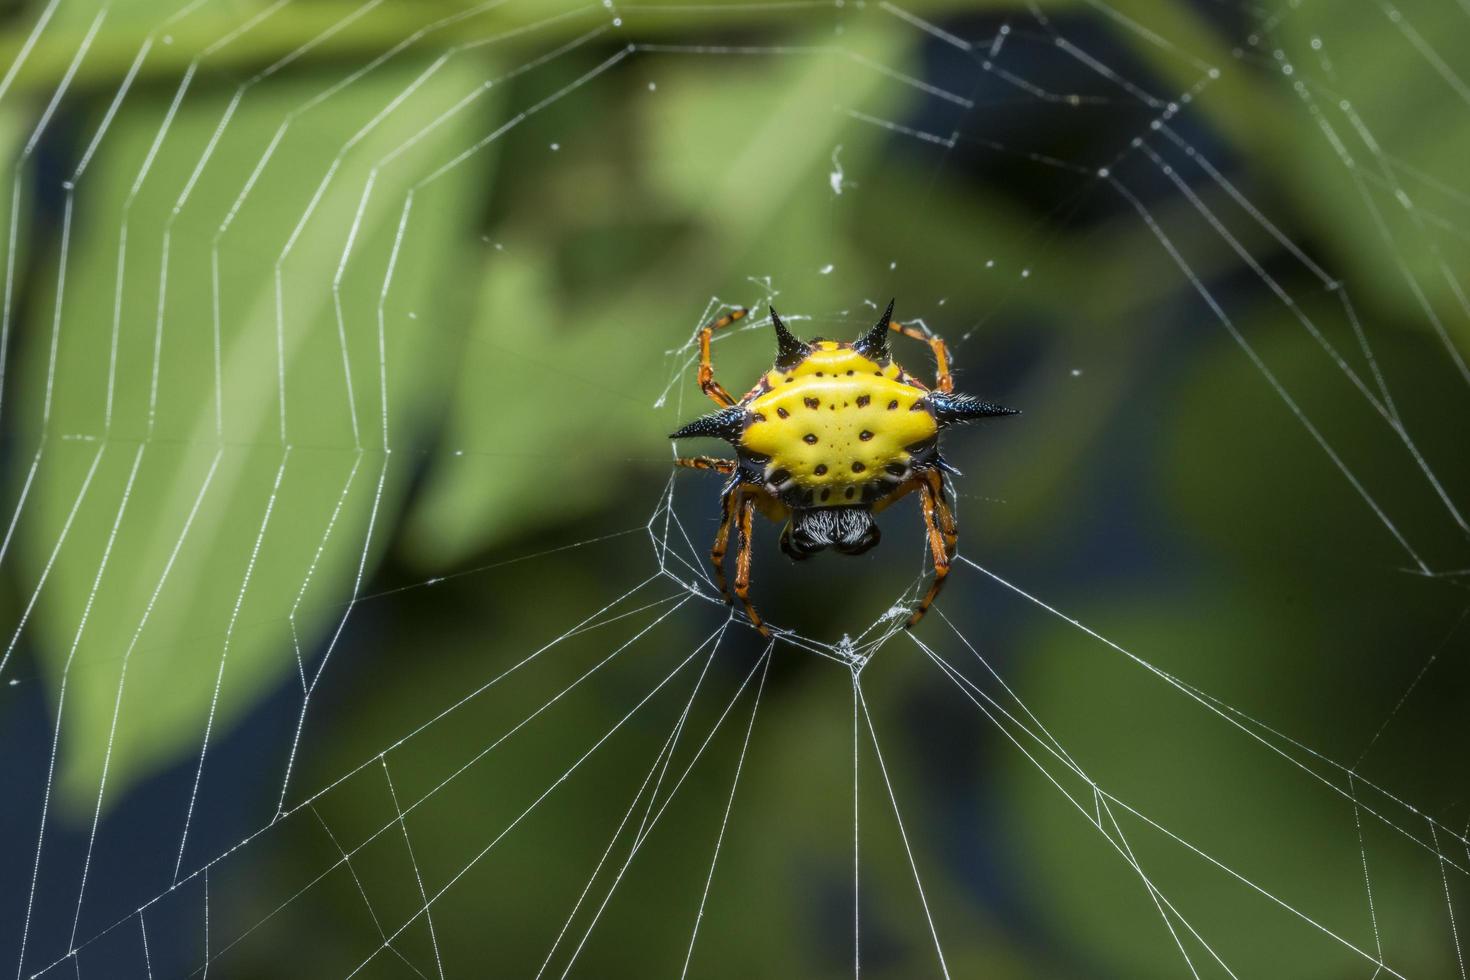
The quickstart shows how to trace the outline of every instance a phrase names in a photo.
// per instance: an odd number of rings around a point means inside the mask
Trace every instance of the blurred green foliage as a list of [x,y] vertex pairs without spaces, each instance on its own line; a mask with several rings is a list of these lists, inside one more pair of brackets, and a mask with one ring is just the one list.
[[[1193,91],[1184,115],[1216,146],[1239,190],[1280,224],[1274,238],[1229,191],[1209,182],[1148,201],[1148,224],[1127,206],[1078,224],[969,175],[950,151],[853,119],[909,120],[924,106],[925,35],[876,6],[833,21],[830,11],[624,12],[638,39],[732,39],[817,53],[618,56],[600,9],[564,4],[303,3],[207,5],[162,28],[156,3],[116,3],[71,95],[66,169],[106,122],[62,229],[25,214],[17,269],[33,268],[14,330],[25,339],[5,389],[18,546],[12,605],[29,613],[47,690],[66,693],[60,782],[68,809],[88,819],[105,766],[108,801],[198,752],[207,722],[219,738],[284,687],[293,717],[325,653],[326,717],[309,716],[295,799],[340,777],[657,570],[642,531],[509,566],[498,563],[643,525],[667,481],[666,432],[699,409],[687,343],[711,302],[751,303],[772,292],[804,333],[853,334],[880,289],[956,341],[962,387],[1024,406],[1025,423],[957,439],[968,555],[1036,578],[1021,585],[1215,699],[1198,699],[963,568],[923,637],[958,663],[973,639],[1095,781],[1318,921],[1313,926],[1116,808],[1115,821],[1158,887],[1241,975],[1343,977],[1365,964],[1320,930],[1369,944],[1353,809],[1235,709],[1348,766],[1372,742],[1361,773],[1446,819],[1464,815],[1465,787],[1442,779],[1466,749],[1463,652],[1402,723],[1373,734],[1464,605],[1454,584],[1409,575],[1391,537],[1292,413],[1301,409],[1437,569],[1463,564],[1464,540],[1404,446],[1295,317],[1304,309],[1364,379],[1376,369],[1355,347],[1363,323],[1417,445],[1452,498],[1464,499],[1463,397],[1445,340],[1469,337],[1455,275],[1465,259],[1453,187],[1419,210],[1405,205],[1470,156],[1470,128],[1439,73],[1385,21],[1312,9],[1281,19],[1278,44],[1243,55],[1190,4],[1050,5],[1169,91]],[[1147,886],[1047,780],[900,637],[864,679],[952,973],[964,976],[1179,976],[1180,956]],[[853,706],[847,673],[776,650],[697,956],[699,976],[849,973]],[[284,949],[299,976],[345,973],[382,940],[363,910],[402,923],[422,904],[401,836],[374,832],[658,614],[652,611],[560,643],[549,662],[424,729],[392,764],[393,792],[373,765],[288,822],[222,901],[220,918],[254,930],[224,969],[269,976]],[[539,963],[688,694],[654,702],[587,772],[463,879],[398,941],[414,964]],[[406,818],[425,880],[446,882],[717,625],[722,613],[688,597],[649,639]],[[579,961],[591,976],[678,971],[748,715],[749,698],[734,707]],[[907,978],[932,969],[932,948],[870,747],[862,746],[864,974]],[[811,579],[762,552],[756,580],[780,620],[832,641],[881,613],[917,567],[918,527],[897,513],[882,556],[821,575],[844,599],[810,601]],[[1384,931],[1408,975],[1444,975],[1451,966],[1435,861],[1393,829],[1364,815]],[[17,79],[0,135],[12,161],[98,7],[68,3]],[[751,635],[723,638],[685,736],[690,753],[762,650]],[[712,531],[714,480],[681,473],[674,501],[697,554]],[[735,389],[770,357],[754,326],[716,344],[718,371]],[[276,904],[366,840],[351,876],[332,874],[300,900],[308,914],[272,915]],[[906,3],[907,11],[1027,20],[1024,4]],[[1196,286],[1228,298],[1230,324],[1280,382],[1275,388],[1201,301]],[[1351,289],[1350,317],[1333,285],[1282,259],[1300,245]],[[1422,34],[1452,33],[1450,4],[1414,6]],[[156,46],[114,116],[111,98],[147,37]],[[985,102],[950,121],[979,142],[989,134]],[[683,591],[665,579],[638,595],[671,610]],[[1147,131],[1147,116],[1118,112],[1117,145]],[[697,656],[670,685],[688,693],[705,661]],[[1368,133],[1389,155],[1336,150]],[[1156,230],[1179,245],[1188,276],[1159,245]],[[497,565],[426,590],[426,578]],[[1107,182],[1085,177],[1078,193],[1107,198]]]
[[[389,467],[353,454],[354,441],[383,442],[374,336],[379,290],[359,277],[345,277],[335,311],[334,274],[350,236],[353,258],[383,267],[403,210],[403,196],[425,165],[385,165],[366,188],[370,167],[421,129],[420,114],[438,112],[478,81],[462,64],[433,75],[388,120],[365,131],[369,121],[423,72],[423,63],[389,66],[358,83],[356,102],[288,116],[322,88],[315,78],[290,78],[246,93],[233,115],[224,115],[238,89],[188,92],[161,147],[154,146],[168,97],[130,105],[119,113],[78,192],[79,231],[68,252],[61,306],[38,304],[41,325],[20,367],[23,431],[47,437],[26,503],[28,558],[44,571],[65,526],[72,524],[51,571],[40,628],[59,668],[88,640],[100,655],[69,677],[74,740],[64,772],[68,797],[89,802],[110,748],[117,788],[186,749],[215,707],[225,726],[296,668],[297,645],[321,635],[358,570],[369,519],[398,507],[409,470]],[[390,398],[405,429],[432,407],[452,352],[433,344],[398,340],[390,352]],[[462,260],[402,255],[387,316],[404,323],[416,308],[440,299]],[[414,218],[430,239],[455,240],[471,231],[463,210],[426,206]],[[477,117],[469,112],[429,136],[415,152],[458,150]],[[153,708],[120,714],[116,738],[109,738],[122,658],[128,663],[127,696]],[[351,335],[353,413],[334,324]],[[440,190],[463,202],[478,193],[466,169]],[[105,573],[125,581],[96,589],[103,554]],[[262,132],[283,134],[276,145],[259,143]],[[282,450],[284,403],[291,452]],[[120,253],[125,264],[122,290],[116,286]],[[341,150],[357,134],[361,152]],[[116,386],[107,383],[116,356]]]

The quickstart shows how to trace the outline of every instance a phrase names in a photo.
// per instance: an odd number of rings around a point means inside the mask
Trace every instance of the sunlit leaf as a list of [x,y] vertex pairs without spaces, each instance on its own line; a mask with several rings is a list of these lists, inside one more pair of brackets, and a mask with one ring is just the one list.
[[[412,187],[484,134],[486,101],[450,111],[484,76],[474,64],[399,59],[308,106],[328,81],[278,77],[240,92],[202,85],[187,94],[151,162],[146,162],[169,105],[168,95],[137,92],[111,124],[79,189],[61,268],[67,281],[61,310],[47,299],[34,307],[16,394],[29,440],[15,488],[21,510],[22,588],[39,599],[29,627],[68,720],[63,784],[71,801],[93,801],[105,765],[110,795],[182,753],[196,753],[292,673],[308,687],[322,630],[341,616],[365,556],[370,568],[414,466],[414,440],[441,397],[434,378],[453,357],[453,330],[465,307],[458,244],[469,237],[484,154],[409,195]],[[375,118],[389,99],[411,90],[397,110]],[[273,131],[280,142],[263,144],[258,134]]]
[[[769,287],[745,277],[765,271],[776,289],[790,288],[787,301],[826,310],[854,302],[840,291],[859,270],[851,246],[832,233],[829,197],[834,148],[843,143],[846,166],[862,169],[881,146],[876,128],[858,127],[829,101],[834,70],[848,79],[843,98],[872,112],[897,112],[907,95],[884,74],[835,55],[810,59],[773,58],[731,88],[707,65],[649,55],[625,68],[620,83],[635,88],[646,102],[636,163],[648,176],[620,183],[604,158],[619,149],[615,115],[596,128],[562,128],[557,116],[515,136],[519,161],[539,175],[533,193],[515,195],[485,263],[482,317],[470,332],[443,454],[431,471],[408,538],[415,553],[447,562],[485,547],[512,530],[572,517],[616,491],[618,473],[665,458],[678,415],[702,411],[706,403],[691,380],[690,347],[667,353],[692,335],[712,295],[730,304],[758,302]],[[747,377],[769,358],[767,339],[746,337],[720,347],[729,378]],[[906,49],[902,35],[854,32],[845,42],[878,63],[901,62]],[[844,270],[837,278],[821,274],[824,263]],[[599,265],[581,265],[583,253],[596,254]],[[830,328],[803,324],[809,334]],[[577,109],[575,93],[564,111]]]

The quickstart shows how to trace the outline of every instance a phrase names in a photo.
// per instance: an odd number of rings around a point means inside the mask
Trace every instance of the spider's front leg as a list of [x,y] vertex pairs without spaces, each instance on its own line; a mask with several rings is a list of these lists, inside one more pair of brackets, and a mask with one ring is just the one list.
[[944,539],[946,553],[951,560],[957,552],[958,531],[951,506],[945,489],[943,474],[938,470],[930,470],[925,473],[924,478],[934,499],[936,523]]
[[741,599],[751,623],[755,626],[762,636],[769,638],[771,634],[752,604],[749,598],[750,575],[753,539],[753,515],[755,504],[754,498],[748,494],[742,494],[738,509],[738,525],[739,541],[736,559],[737,568],[735,587],[736,595]]
[[720,523],[709,556],[714,573],[715,582],[726,604],[733,604],[733,600],[727,586],[724,565],[730,532],[736,518],[741,493],[739,487],[733,487],[723,494],[721,500],[722,511]]
[[740,307],[706,325],[700,332],[700,359],[697,375],[697,379],[702,391],[721,407],[729,407],[735,405],[736,401],[714,378],[711,356],[711,341],[713,333],[743,319],[749,313],[746,308]]
[[753,484],[737,484],[723,493],[721,519],[709,557],[714,572],[715,582],[727,604],[733,604],[724,569],[730,534],[734,530],[737,536],[735,594],[741,601],[751,622],[763,636],[770,636],[769,631],[749,600],[749,592],[755,500],[748,491],[760,489]]
[[957,536],[952,514],[945,496],[941,475],[937,472],[931,472],[920,478],[919,487],[923,515],[934,568],[934,579],[929,589],[908,620],[907,627],[912,628],[924,617],[946,580],[957,544]]
[[935,390],[949,394],[953,389],[953,382],[947,346],[941,338],[925,329],[906,325],[896,322],[890,322],[891,330],[924,342],[929,345],[936,359],[936,377]]

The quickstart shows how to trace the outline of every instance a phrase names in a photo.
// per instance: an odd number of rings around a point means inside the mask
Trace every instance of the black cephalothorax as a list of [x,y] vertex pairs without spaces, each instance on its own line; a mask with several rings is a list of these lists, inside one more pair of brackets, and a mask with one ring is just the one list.
[[848,555],[859,555],[869,550],[879,542],[881,535],[871,510],[864,505],[796,510],[780,536],[780,547],[790,558],[800,560],[829,547]]

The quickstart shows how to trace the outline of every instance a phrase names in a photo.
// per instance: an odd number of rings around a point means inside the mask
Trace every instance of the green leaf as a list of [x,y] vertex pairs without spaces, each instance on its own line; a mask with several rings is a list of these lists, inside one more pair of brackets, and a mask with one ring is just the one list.
[[[896,115],[916,93],[881,72],[834,54],[800,58],[755,59],[760,70],[728,75],[742,64],[643,55],[593,91],[582,91],[515,134],[507,181],[529,174],[527,186],[502,188],[509,209],[485,261],[483,318],[472,327],[445,442],[450,451],[436,459],[411,522],[410,549],[421,561],[455,560],[530,527],[571,520],[606,498],[619,470],[648,469],[669,457],[668,431],[707,406],[694,384],[690,347],[668,352],[691,337],[712,295],[730,303],[757,303],[766,293],[750,276],[775,275],[807,309],[833,309],[853,302],[852,279],[867,265],[832,227],[830,176],[835,146],[850,169],[875,164],[883,130],[859,123],[831,104],[833,73],[844,76],[843,102],[878,115]],[[843,45],[880,65],[902,65],[910,50],[907,33],[866,29],[847,34]],[[768,341],[733,332],[717,347],[726,379],[749,377],[770,357]],[[830,262],[844,274],[824,278],[818,270]],[[631,149],[625,134],[630,125],[642,134]]]
[[[32,621],[40,658],[65,712],[64,796],[90,809],[105,765],[109,799],[133,781],[220,735],[262,695],[298,671],[308,686],[322,632],[340,620],[361,568],[380,552],[416,458],[404,452],[442,401],[436,380],[453,358],[453,326],[464,313],[463,258],[488,155],[482,152],[410,194],[410,189],[489,131],[484,97],[453,113],[456,102],[483,89],[483,65],[399,58],[309,105],[334,79],[276,76],[242,92],[199,87],[187,93],[150,162],[172,93],[134,92],[110,127],[77,190],[58,311],[40,287],[16,392],[33,451],[20,454],[20,527],[21,593],[40,596]],[[331,287],[345,253],[339,319]],[[399,234],[401,239],[381,315],[379,301]]]

